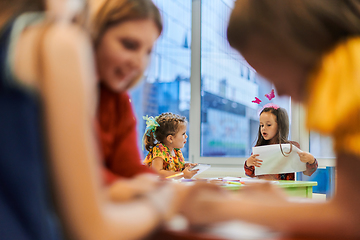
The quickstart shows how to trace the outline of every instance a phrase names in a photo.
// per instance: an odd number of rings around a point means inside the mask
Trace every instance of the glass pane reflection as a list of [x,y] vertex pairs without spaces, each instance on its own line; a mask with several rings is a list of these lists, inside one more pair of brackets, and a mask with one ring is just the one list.
[[[191,42],[191,10],[192,0],[152,0],[160,9],[163,18],[164,28],[163,32],[153,49],[151,62],[145,74],[145,78],[136,88],[131,91],[131,95],[134,108],[138,121],[138,135],[139,145],[141,146],[141,141],[145,128],[145,122],[142,118],[143,115],[156,116],[164,112],[171,112],[185,116],[189,121],[190,98],[190,58],[191,54],[190,50]],[[188,149],[189,143],[181,150],[186,160],[188,157]],[[143,149],[143,156],[148,152]]]
[[[265,96],[273,88],[271,84],[257,74],[237,52],[228,45],[226,34],[227,22],[234,4],[233,0],[222,1],[214,0],[207,0],[201,2],[201,156],[206,157],[245,157],[251,155],[251,149],[254,145],[257,136],[259,121],[258,111],[267,103],[274,102],[287,110],[290,117],[290,100],[288,97],[282,98],[277,97],[269,101]],[[263,101],[259,104],[251,103],[257,97]]]

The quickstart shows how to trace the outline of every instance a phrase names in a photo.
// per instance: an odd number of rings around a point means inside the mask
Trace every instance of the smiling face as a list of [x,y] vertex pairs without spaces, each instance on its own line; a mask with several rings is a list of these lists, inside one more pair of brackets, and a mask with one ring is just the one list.
[[174,148],[183,148],[187,141],[187,137],[186,130],[187,128],[186,124],[182,123],[179,124],[179,129],[177,133],[173,136],[173,139],[171,145]]
[[270,140],[274,139],[275,141],[274,137],[277,136],[278,132],[278,125],[276,120],[276,116],[270,112],[262,112],[260,116],[260,130],[261,134],[265,140]]
[[153,46],[160,33],[158,28],[153,20],[148,19],[144,20],[130,20],[111,27],[105,31],[96,49],[96,57],[98,74],[99,80],[103,83],[110,89],[117,92],[124,91],[135,84],[133,82],[139,79],[147,66]]

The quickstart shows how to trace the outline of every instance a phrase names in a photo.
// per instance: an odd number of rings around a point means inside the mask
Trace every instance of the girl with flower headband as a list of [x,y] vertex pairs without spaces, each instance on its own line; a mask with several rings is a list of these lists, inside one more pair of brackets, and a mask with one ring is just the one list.
[[[266,104],[260,112],[260,122],[258,134],[257,142],[255,146],[260,146],[274,144],[280,144],[280,148],[284,156],[290,153],[292,149],[292,144],[299,148],[301,147],[298,142],[288,140],[289,126],[289,122],[288,115],[285,109],[280,107],[275,104],[270,103]],[[262,160],[258,159],[259,154],[253,154],[245,161],[244,165],[245,175],[252,177],[257,177],[263,179],[274,180],[295,180],[295,173],[269,174],[255,176],[255,167],[261,167],[262,163]],[[308,176],[311,176],[316,170],[318,166],[317,160],[309,153],[303,151],[302,153],[298,152],[301,161],[306,163],[306,169],[303,173]],[[290,152],[284,153],[282,149],[282,143],[291,143],[290,148]]]
[[156,117],[144,117],[147,126],[143,138],[143,143],[147,151],[150,151],[143,162],[157,172],[160,176],[165,177],[173,175],[182,172],[184,178],[191,178],[196,174],[198,170],[191,170],[189,169],[197,164],[185,163],[180,149],[185,145],[187,137],[186,133],[187,123],[186,118],[172,113],[163,113]]
[[279,189],[272,185],[255,185],[237,199],[221,196],[215,200],[217,195],[203,197],[197,201],[193,199],[183,208],[191,223],[202,224],[217,220],[237,219],[263,225],[291,236],[300,236],[320,239],[359,239],[360,211],[360,123],[360,67],[360,0],[294,0],[290,1],[278,0],[237,0],[229,20],[227,34],[230,45],[240,52],[250,65],[260,74],[274,83],[279,95],[290,95],[294,101],[301,101],[305,104],[307,128],[332,137],[336,156],[336,190],[332,200],[321,203],[289,201]]

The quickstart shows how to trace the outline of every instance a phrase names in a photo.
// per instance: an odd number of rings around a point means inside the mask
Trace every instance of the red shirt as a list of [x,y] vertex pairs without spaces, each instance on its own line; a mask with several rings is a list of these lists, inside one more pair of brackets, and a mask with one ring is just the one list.
[[97,114],[98,124],[97,128],[100,141],[100,149],[102,153],[103,165],[103,171],[106,183],[109,184],[122,177],[129,178],[142,173],[155,173],[151,169],[141,163],[141,158],[137,143],[136,119],[132,107],[128,93],[126,92],[119,93],[113,92],[101,84],[100,89],[99,107]]

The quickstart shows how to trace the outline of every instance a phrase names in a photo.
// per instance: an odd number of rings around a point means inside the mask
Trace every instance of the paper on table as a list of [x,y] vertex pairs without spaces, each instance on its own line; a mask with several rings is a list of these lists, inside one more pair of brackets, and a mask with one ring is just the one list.
[[199,169],[199,170],[193,177],[203,172],[212,166],[209,164],[202,164],[200,163],[191,169],[189,170],[194,170]]
[[272,174],[286,173],[295,172],[301,172],[306,170],[306,163],[301,162],[299,156],[296,152],[302,152],[300,149],[293,145],[292,146],[292,150],[290,154],[285,153],[290,151],[290,144],[281,144],[284,154],[287,156],[285,157],[282,153],[280,149],[280,144],[274,144],[270,145],[253,147],[253,154],[260,154],[257,158],[263,160],[261,167],[255,167],[255,175]]
[[241,182],[245,184],[250,183],[263,183],[267,182],[265,183],[278,184],[279,182],[280,181],[268,180],[261,179],[248,177],[243,177],[242,179],[241,177]]

